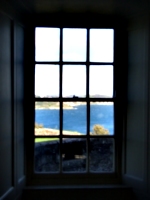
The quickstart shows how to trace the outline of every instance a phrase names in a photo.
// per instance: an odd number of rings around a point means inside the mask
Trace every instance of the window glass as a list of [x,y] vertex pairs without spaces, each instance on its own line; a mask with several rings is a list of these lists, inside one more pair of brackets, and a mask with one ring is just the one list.
[[90,29],[90,61],[93,62],[113,62],[113,51],[114,51],[113,47],[114,33],[113,29]]
[[56,28],[36,28],[35,31],[35,60],[38,61],[58,61],[59,59],[60,35],[60,29]]
[[62,153],[62,166],[63,172],[76,172],[80,173],[81,172],[85,172],[87,167],[86,166],[86,159],[87,155],[86,140],[82,138],[63,138]]
[[60,120],[59,115],[60,107],[59,102],[46,102],[36,101],[35,104],[35,135],[37,136],[41,135],[40,136],[57,135],[61,134],[60,133],[60,126],[59,122]]
[[63,31],[63,61],[86,61],[86,29],[70,29],[64,28]]
[[51,98],[54,97],[58,97],[59,95],[59,66],[57,65],[41,65],[37,64],[36,66],[35,64],[35,96],[38,97],[42,98],[43,97],[47,97]]
[[89,93],[91,98],[97,98],[95,97],[102,98],[109,98],[113,96],[113,66],[111,65],[92,65],[90,66],[89,85]]
[[63,68],[63,86],[62,84],[63,97],[75,97],[73,96],[81,97],[85,97],[86,95],[86,66],[84,65],[64,65]]
[[75,135],[86,135],[87,131],[87,117],[86,113],[87,107],[86,102],[64,102],[63,105],[63,134],[67,134],[72,136]]
[[60,169],[60,147],[60,143],[59,138],[48,138],[44,137],[46,138],[36,138],[34,144],[34,168],[35,172],[42,173],[40,172],[46,173],[44,172],[51,173],[58,172]]
[[89,157],[90,161],[89,167],[91,172],[113,172],[114,170],[114,139],[110,138],[91,138],[90,141],[90,159]]
[[114,103],[112,102],[90,102],[90,135],[94,136],[97,135],[104,135],[108,136],[109,135],[113,135],[114,133]]

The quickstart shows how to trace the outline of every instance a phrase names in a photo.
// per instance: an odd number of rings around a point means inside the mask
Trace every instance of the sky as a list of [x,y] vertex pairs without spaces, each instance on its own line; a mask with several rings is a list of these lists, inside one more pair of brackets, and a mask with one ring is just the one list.
[[[59,61],[60,30],[59,28],[36,28],[35,33],[35,61]],[[90,56],[89,60],[92,62],[113,62],[113,29],[90,29]],[[36,64],[35,69],[35,95],[43,97],[46,96],[59,96],[59,66],[54,64],[50,65],[44,65]],[[63,61],[86,61],[86,29],[73,29],[63,28]],[[63,65],[63,72],[62,93],[63,97],[72,95],[80,96],[86,96],[86,65]],[[90,65],[89,72],[89,83],[90,95],[98,94],[107,96],[112,97],[113,93],[113,65]]]

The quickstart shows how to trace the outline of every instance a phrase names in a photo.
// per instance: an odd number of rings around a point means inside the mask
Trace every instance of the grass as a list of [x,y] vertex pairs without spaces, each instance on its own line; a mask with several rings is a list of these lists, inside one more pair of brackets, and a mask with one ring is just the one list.
[[35,141],[35,143],[43,142],[52,141],[56,141],[60,139],[58,138],[36,138]]

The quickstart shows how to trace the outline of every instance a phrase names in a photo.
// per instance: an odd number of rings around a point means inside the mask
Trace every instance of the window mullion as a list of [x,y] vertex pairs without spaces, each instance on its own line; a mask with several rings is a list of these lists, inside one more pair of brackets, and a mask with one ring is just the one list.
[[87,29],[87,44],[86,59],[87,63],[86,68],[86,82],[87,80],[86,85],[86,89],[87,105],[87,170],[89,173],[89,148],[90,140],[89,136],[90,128],[89,130],[90,120],[90,108],[89,93],[89,47],[90,49],[89,42],[89,29]]
[[62,108],[63,109],[62,94],[62,75],[63,69],[62,69],[63,67],[62,62],[63,46],[63,42],[62,40],[63,36],[63,32],[61,27],[60,32],[60,51],[59,60],[60,58],[59,74],[60,78],[59,76],[60,83],[59,81],[59,91],[60,95],[59,93],[60,103],[60,118],[59,116],[60,120],[60,173],[62,173],[62,137],[63,123],[62,124],[63,120],[63,112]]

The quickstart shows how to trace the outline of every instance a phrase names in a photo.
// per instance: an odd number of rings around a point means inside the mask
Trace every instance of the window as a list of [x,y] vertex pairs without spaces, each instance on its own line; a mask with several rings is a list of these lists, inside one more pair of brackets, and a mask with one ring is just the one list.
[[115,117],[116,113],[115,90],[115,86],[114,41],[114,29],[85,28],[35,27],[35,79],[34,83],[35,99],[35,118],[34,141],[34,173],[61,174],[77,174],[81,173],[85,174],[94,173],[98,174],[111,173],[115,173],[116,165],[116,138]]

